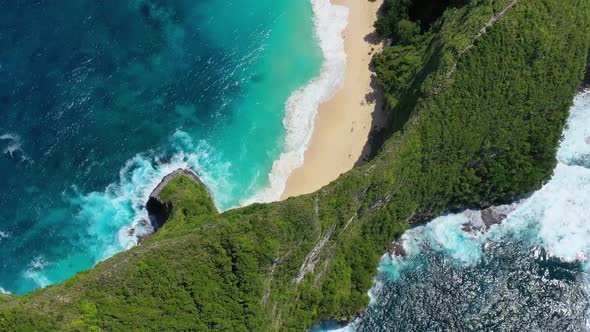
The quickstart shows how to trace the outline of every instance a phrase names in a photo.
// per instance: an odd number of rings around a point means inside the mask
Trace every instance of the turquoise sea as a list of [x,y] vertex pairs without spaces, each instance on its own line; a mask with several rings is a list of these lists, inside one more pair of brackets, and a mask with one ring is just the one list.
[[[137,237],[151,230],[141,224],[147,217],[143,204],[164,175],[182,166],[194,170],[212,191],[217,208],[224,210],[251,202],[277,199],[289,171],[302,162],[302,154],[310,137],[315,108],[341,84],[345,62],[339,33],[346,23],[347,10],[330,6],[327,0],[298,1],[141,0],[67,1],[0,0],[0,223],[0,291],[20,294],[64,280],[137,243]],[[479,210],[446,215],[404,234],[405,257],[384,255],[372,290],[370,307],[362,318],[344,327],[328,321],[317,330],[396,331],[581,331],[590,329],[590,146],[590,91],[577,95],[561,145],[553,180],[518,204],[497,208],[507,219],[487,232],[473,234],[465,231],[464,223],[482,223]]]
[[146,217],[144,206],[149,194],[165,174],[179,167],[193,168],[209,187],[220,210],[238,206],[257,197],[271,186],[273,163],[294,144],[287,139],[289,127],[297,128],[285,118],[290,104],[292,123],[300,117],[295,111],[298,101],[314,106],[322,96],[306,96],[304,88],[321,76],[324,57],[314,26],[317,22],[310,1],[289,0],[271,1],[172,0],[40,1],[0,1],[0,189],[0,291],[22,293],[63,280],[135,244],[138,236],[150,230],[140,224]]

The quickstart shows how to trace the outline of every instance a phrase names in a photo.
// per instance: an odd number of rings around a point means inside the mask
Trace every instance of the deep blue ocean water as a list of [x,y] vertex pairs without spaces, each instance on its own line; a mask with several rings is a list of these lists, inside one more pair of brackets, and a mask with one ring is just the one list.
[[309,1],[134,0],[66,1],[0,0],[0,189],[0,287],[6,291],[21,293],[62,280],[134,244],[135,235],[143,231],[139,224],[145,213],[143,206],[150,192],[164,175],[178,167],[189,167],[196,171],[212,191],[217,206],[221,209],[233,207],[267,186],[272,163],[283,151],[285,104],[290,95],[319,75],[323,57],[314,33],[312,9]]

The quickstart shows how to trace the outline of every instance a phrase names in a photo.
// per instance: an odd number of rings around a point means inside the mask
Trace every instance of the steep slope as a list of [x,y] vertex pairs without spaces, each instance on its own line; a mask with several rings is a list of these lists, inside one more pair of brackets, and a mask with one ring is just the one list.
[[204,188],[180,176],[163,190],[160,199],[172,202],[172,217],[157,233],[142,244],[64,282],[21,297],[0,298],[0,329],[8,331],[39,330],[257,330],[302,330],[324,319],[350,319],[364,310],[379,258],[392,240],[401,235],[410,223],[424,221],[446,210],[471,205],[482,206],[512,200],[540,187],[550,176],[555,163],[554,156],[572,98],[583,77],[590,44],[590,3],[585,0],[520,0],[476,38],[483,27],[511,1],[474,0],[465,6],[448,9],[428,30],[401,44],[387,48],[375,61],[393,116],[392,134],[373,161],[346,174],[315,193],[271,204],[260,204],[217,214]]

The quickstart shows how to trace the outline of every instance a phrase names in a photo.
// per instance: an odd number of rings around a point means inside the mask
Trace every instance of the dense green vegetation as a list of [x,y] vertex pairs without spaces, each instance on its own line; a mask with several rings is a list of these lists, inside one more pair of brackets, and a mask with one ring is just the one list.
[[[349,319],[363,310],[368,302],[368,293],[379,259],[391,241],[402,234],[409,223],[433,217],[448,209],[471,205],[484,206],[513,199],[540,187],[554,169],[554,156],[572,97],[583,76],[590,43],[590,3],[585,0],[521,0],[479,38],[480,29],[510,1],[472,0],[469,4],[449,7],[439,19],[425,26],[407,13],[386,6],[388,20],[377,23],[380,31],[390,36],[404,34],[374,60],[394,120],[392,134],[373,161],[344,175],[318,192],[272,204],[256,205],[217,214],[204,188],[185,178],[175,179],[162,194],[162,199],[173,202],[173,217],[155,234],[139,246],[118,255],[61,284],[42,289],[22,297],[0,297],[0,331],[56,330],[89,331],[150,330],[302,330],[324,319]],[[390,0],[387,6],[408,1]]]
[[192,230],[197,227],[207,224],[214,221],[217,211],[212,201],[209,197],[209,193],[206,188],[200,186],[190,179],[186,177],[179,177],[167,184],[160,194],[161,200],[165,202],[173,202],[174,207],[170,218],[175,223],[168,223],[167,227],[158,230],[158,236],[162,238],[178,236]]
[[412,38],[416,35],[428,31],[432,25],[444,12],[447,8],[460,8],[470,3],[470,0],[385,0],[381,9],[381,14],[374,26],[381,36],[389,38],[396,44],[406,44],[412,42]]
[[[422,167],[429,167],[437,174],[426,185],[425,192],[440,194],[441,200],[429,198],[426,204],[435,209],[460,206],[468,202],[485,202],[510,200],[528,190],[538,188],[550,174],[555,164],[555,152],[570,101],[571,90],[579,83],[580,66],[587,54],[587,39],[583,32],[587,25],[586,12],[576,12],[575,7],[561,9],[561,3],[548,1],[534,4],[529,1],[521,1],[484,36],[475,40],[453,36],[454,40],[447,38],[447,29],[464,29],[471,26],[477,16],[463,16],[461,20],[450,23],[451,13],[459,13],[470,8],[449,10],[431,29],[413,37],[412,44],[396,44],[374,58],[380,83],[384,87],[388,106],[394,114],[399,128],[417,108],[413,107],[416,100],[425,100],[416,107],[424,111],[418,124],[412,128],[422,136],[421,145]],[[478,9],[487,18],[500,12],[510,1],[499,1]],[[444,73],[448,79],[437,80],[435,75],[421,81],[432,65],[449,69]],[[454,72],[452,62],[465,51],[469,52],[460,58]],[[528,19],[511,20],[516,14]],[[390,18],[386,21],[394,25],[397,18]],[[404,3],[400,0],[388,0],[389,3]]]

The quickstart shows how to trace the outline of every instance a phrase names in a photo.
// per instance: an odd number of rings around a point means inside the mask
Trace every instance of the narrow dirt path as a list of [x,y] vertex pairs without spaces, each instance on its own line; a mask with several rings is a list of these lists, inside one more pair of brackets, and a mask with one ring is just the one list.
[[[468,51],[473,47],[474,47],[477,40],[487,33],[487,30],[491,27],[498,21],[513,7],[521,0],[512,0],[507,6],[488,20],[480,30],[477,35],[473,38],[471,43],[460,51],[457,57],[457,59],[447,73],[445,81],[449,80],[456,71],[457,69],[459,59]],[[434,89],[434,94],[437,94],[440,90],[444,82],[440,82]]]

